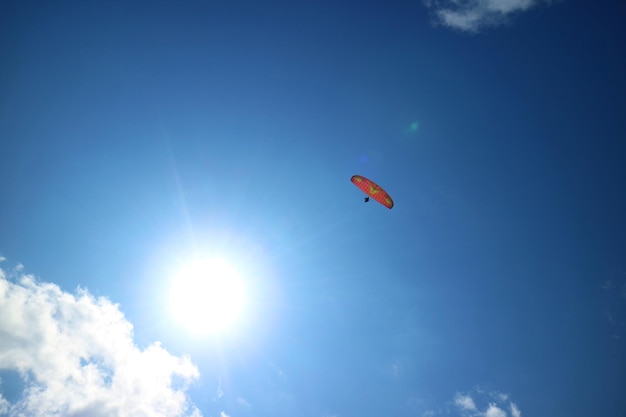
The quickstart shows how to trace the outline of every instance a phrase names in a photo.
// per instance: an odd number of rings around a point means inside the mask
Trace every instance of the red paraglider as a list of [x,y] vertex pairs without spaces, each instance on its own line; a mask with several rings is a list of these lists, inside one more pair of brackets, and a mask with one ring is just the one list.
[[355,175],[350,179],[355,185],[368,195],[365,199],[365,202],[369,201],[369,197],[370,197],[377,201],[386,207],[390,209],[393,207],[394,203],[392,199],[386,191],[381,187],[369,179],[359,175]]

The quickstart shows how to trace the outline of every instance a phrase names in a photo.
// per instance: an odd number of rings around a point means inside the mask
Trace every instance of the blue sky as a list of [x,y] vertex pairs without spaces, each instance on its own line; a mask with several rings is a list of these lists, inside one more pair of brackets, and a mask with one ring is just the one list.
[[[621,2],[488,0],[257,2],[236,0],[195,2],[1,2],[0,21],[0,416],[301,416],[324,417],[373,416],[626,416],[626,195],[626,48],[625,7]],[[174,319],[169,296],[186,264],[215,256],[235,267],[246,294],[243,308],[233,324],[218,334],[196,334]],[[349,180],[354,173],[369,177],[385,188],[396,202],[391,211],[364,196]]]

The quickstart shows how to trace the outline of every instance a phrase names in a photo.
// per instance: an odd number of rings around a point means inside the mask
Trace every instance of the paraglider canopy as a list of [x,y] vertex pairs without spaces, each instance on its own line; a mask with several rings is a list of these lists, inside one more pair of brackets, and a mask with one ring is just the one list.
[[[350,178],[353,183],[370,197],[377,201],[386,207],[390,209],[393,207],[394,203],[392,199],[386,191],[381,187],[369,179],[359,175],[355,175]],[[370,198],[365,198],[366,203]]]

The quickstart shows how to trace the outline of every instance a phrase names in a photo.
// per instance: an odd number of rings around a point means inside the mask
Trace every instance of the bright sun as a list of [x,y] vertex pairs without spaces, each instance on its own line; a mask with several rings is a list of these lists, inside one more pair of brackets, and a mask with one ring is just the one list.
[[233,323],[242,310],[244,299],[244,292],[241,280],[236,270],[222,259],[204,259],[195,261],[183,268],[173,282],[170,294],[170,308],[175,319],[190,331],[196,334],[214,334],[223,331]]

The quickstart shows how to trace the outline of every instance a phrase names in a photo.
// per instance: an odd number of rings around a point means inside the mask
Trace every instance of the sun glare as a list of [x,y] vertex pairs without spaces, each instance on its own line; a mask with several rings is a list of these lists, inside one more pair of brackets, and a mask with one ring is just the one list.
[[233,324],[243,307],[244,295],[243,287],[239,275],[235,269],[222,259],[205,259],[192,262],[181,270],[178,276],[174,279],[170,294],[170,305],[172,313],[175,319],[190,331],[196,334],[213,334],[221,332]]

